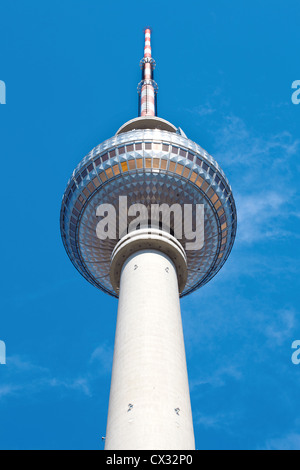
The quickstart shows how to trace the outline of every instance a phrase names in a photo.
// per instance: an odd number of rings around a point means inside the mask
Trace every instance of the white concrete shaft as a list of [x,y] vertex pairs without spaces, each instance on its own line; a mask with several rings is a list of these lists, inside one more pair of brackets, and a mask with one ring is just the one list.
[[123,265],[120,282],[120,292],[111,385],[105,450],[135,450],[146,449],[191,450],[195,448],[194,436],[181,316],[177,275],[175,266],[169,257],[161,252],[149,249],[133,253]]

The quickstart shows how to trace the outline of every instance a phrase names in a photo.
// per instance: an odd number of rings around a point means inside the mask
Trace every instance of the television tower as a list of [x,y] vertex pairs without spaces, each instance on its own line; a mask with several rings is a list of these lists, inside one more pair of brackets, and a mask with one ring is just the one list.
[[[188,139],[182,130],[165,120],[157,117],[157,87],[153,75],[155,64],[151,51],[151,30],[146,28],[144,56],[141,61],[142,79],[138,87],[139,97],[139,117],[125,123],[114,136],[93,149],[75,169],[64,194],[61,212],[61,230],[64,246],[74,266],[94,286],[119,299],[105,448],[107,450],[131,450],[146,449],[193,450],[195,445],[180,305],[180,298],[191,293],[211,280],[222,267],[230,254],[235,239],[237,223],[235,202],[226,176],[216,161],[196,143]],[[155,204],[182,207],[196,205],[204,207],[204,245],[199,249],[186,249],[188,237],[184,234],[180,240],[176,235],[176,224],[171,217],[168,231],[162,223],[155,224],[147,218],[132,229],[128,208],[138,203],[150,209]],[[100,220],[99,207],[104,204],[117,207],[115,224],[117,233],[115,238],[99,236],[97,229]]]

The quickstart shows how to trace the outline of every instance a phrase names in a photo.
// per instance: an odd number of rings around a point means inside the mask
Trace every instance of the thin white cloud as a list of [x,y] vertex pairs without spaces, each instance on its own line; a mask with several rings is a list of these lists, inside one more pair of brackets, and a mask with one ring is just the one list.
[[89,381],[85,378],[80,378],[68,380],[63,380],[55,378],[52,379],[44,381],[43,385],[49,385],[50,387],[57,388],[62,388],[68,390],[72,390],[80,392],[89,397],[93,396],[92,395],[92,394]]
[[38,394],[46,390],[53,390],[55,389],[71,393],[72,392],[81,393],[90,398],[93,393],[93,388],[95,383],[99,377],[110,374],[111,370],[112,356],[112,348],[105,343],[97,347],[93,352],[87,364],[85,373],[79,376],[73,377],[60,377],[53,374],[50,369],[37,365],[26,359],[24,359],[17,355],[11,356],[7,358],[7,366],[5,366],[6,378],[7,383],[3,383],[0,388],[0,399],[23,393]]
[[8,396],[13,395],[20,390],[20,387],[10,384],[0,385],[0,399]]
[[190,384],[190,388],[192,391],[199,387],[203,385],[210,385],[216,388],[225,386],[228,378],[232,378],[238,381],[242,378],[242,374],[240,370],[238,370],[236,366],[231,365],[229,366],[225,366],[213,371],[212,375],[199,377],[199,376],[195,379],[191,380]]
[[297,232],[293,230],[293,218],[297,217],[298,209],[297,199],[298,195],[298,184],[289,168],[289,164],[300,151],[300,140],[294,138],[289,132],[285,131],[275,134],[263,136],[248,128],[243,120],[236,116],[231,115],[224,117],[221,123],[215,127],[213,134],[216,144],[215,157],[220,163],[224,162],[226,166],[230,168],[230,180],[232,184],[237,205],[238,215],[238,234],[237,241],[248,244],[275,239],[290,237],[299,237]]
[[213,429],[226,430],[226,433],[232,434],[232,426],[238,417],[238,413],[234,412],[223,413],[207,414],[194,412],[194,422],[195,426],[204,427],[204,428]]
[[7,370],[20,373],[25,372],[33,373],[48,374],[49,370],[46,368],[36,365],[29,361],[22,358],[18,355],[13,355],[8,357],[7,362]]
[[228,164],[235,164],[247,166],[256,172],[256,169],[262,169],[267,163],[270,169],[275,165],[295,155],[299,152],[300,144],[300,140],[295,138],[287,131],[285,131],[267,136],[262,136],[252,130],[248,129],[244,121],[238,116],[230,115],[224,117],[222,122],[212,131],[215,138],[216,146],[216,158],[220,161],[224,161]]
[[274,318],[271,324],[270,321],[264,328],[265,334],[270,341],[273,346],[279,345],[280,346],[287,340],[293,337],[292,335],[295,330],[297,323],[297,312],[292,308],[279,310],[278,312],[274,312]]
[[99,345],[93,352],[90,359],[90,364],[95,366],[96,367],[99,374],[106,373],[110,373],[112,364],[113,354],[113,350],[112,345],[107,344],[109,343],[106,343]]
[[229,178],[237,204],[238,218],[238,226],[237,243],[252,245],[258,242],[280,239],[284,239],[288,237],[299,238],[298,231],[293,230],[294,220],[299,218],[299,199],[298,182],[290,168],[291,164],[300,153],[300,139],[292,136],[290,132],[284,129],[280,132],[263,135],[258,131],[247,126],[244,120],[238,116],[231,114],[226,114],[228,107],[224,103],[223,114],[215,113],[214,99],[212,96],[212,102],[197,106],[189,111],[203,124],[209,118],[214,147],[209,150],[225,170]]
[[252,194],[236,194],[236,201],[238,208],[238,241],[249,244],[270,239],[279,239],[293,236],[293,235],[286,222],[289,218],[291,213],[290,208],[290,198],[289,194],[282,194],[272,190],[266,190]]
[[295,433],[291,433],[283,437],[271,439],[267,441],[263,449],[264,450],[281,450],[285,451],[292,450],[300,450],[300,434]]
[[207,116],[212,114],[215,113],[216,109],[212,107],[209,103],[204,104],[206,105],[200,105],[192,109],[194,110],[191,111],[194,115],[195,114],[200,117]]

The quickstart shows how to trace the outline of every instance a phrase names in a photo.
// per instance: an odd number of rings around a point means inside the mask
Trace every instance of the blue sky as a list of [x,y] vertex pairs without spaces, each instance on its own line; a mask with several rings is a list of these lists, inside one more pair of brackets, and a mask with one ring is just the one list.
[[7,365],[0,365],[0,449],[102,449],[105,432],[117,305],[116,300],[97,290],[81,278],[68,259],[60,239],[59,214],[62,194],[73,169],[92,148],[114,134],[121,124],[137,115],[136,86],[140,79],[139,61],[143,54],[143,28],[150,25],[153,30],[153,55],[157,62],[156,79],[159,85],[158,115],[177,125],[218,160],[230,181],[235,195],[239,217],[238,235],[233,252],[221,272],[207,286],[181,301],[197,449],[300,449],[300,415],[299,402],[300,368],[291,362],[292,342],[300,339],[299,292],[299,236],[300,222],[299,199],[300,107],[291,103],[292,82],[299,79],[300,6],[297,0],[198,1],[104,2],[93,0],[1,1],[0,8],[0,78],[7,86],[7,105],[0,105],[0,153],[2,169],[1,240],[1,295],[0,338],[7,346]]

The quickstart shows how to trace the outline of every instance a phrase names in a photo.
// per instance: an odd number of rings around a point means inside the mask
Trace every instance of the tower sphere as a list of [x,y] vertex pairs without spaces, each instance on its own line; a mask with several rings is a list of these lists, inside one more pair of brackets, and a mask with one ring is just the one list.
[[236,234],[236,208],[230,185],[218,163],[203,149],[184,135],[182,131],[162,119],[146,117],[129,121],[112,137],[95,148],[86,156],[75,170],[68,184],[63,200],[61,214],[61,229],[64,245],[71,260],[80,273],[93,285],[116,297],[118,293],[111,284],[110,275],[111,256],[118,240],[101,240],[97,237],[96,228],[99,220],[96,216],[97,207],[104,203],[116,205],[120,196],[127,196],[129,205],[140,202],[146,206],[153,204],[204,204],[205,228],[205,242],[202,250],[186,252],[187,257],[188,275],[186,284],[180,296],[188,294],[207,283],[221,268],[230,254]]

